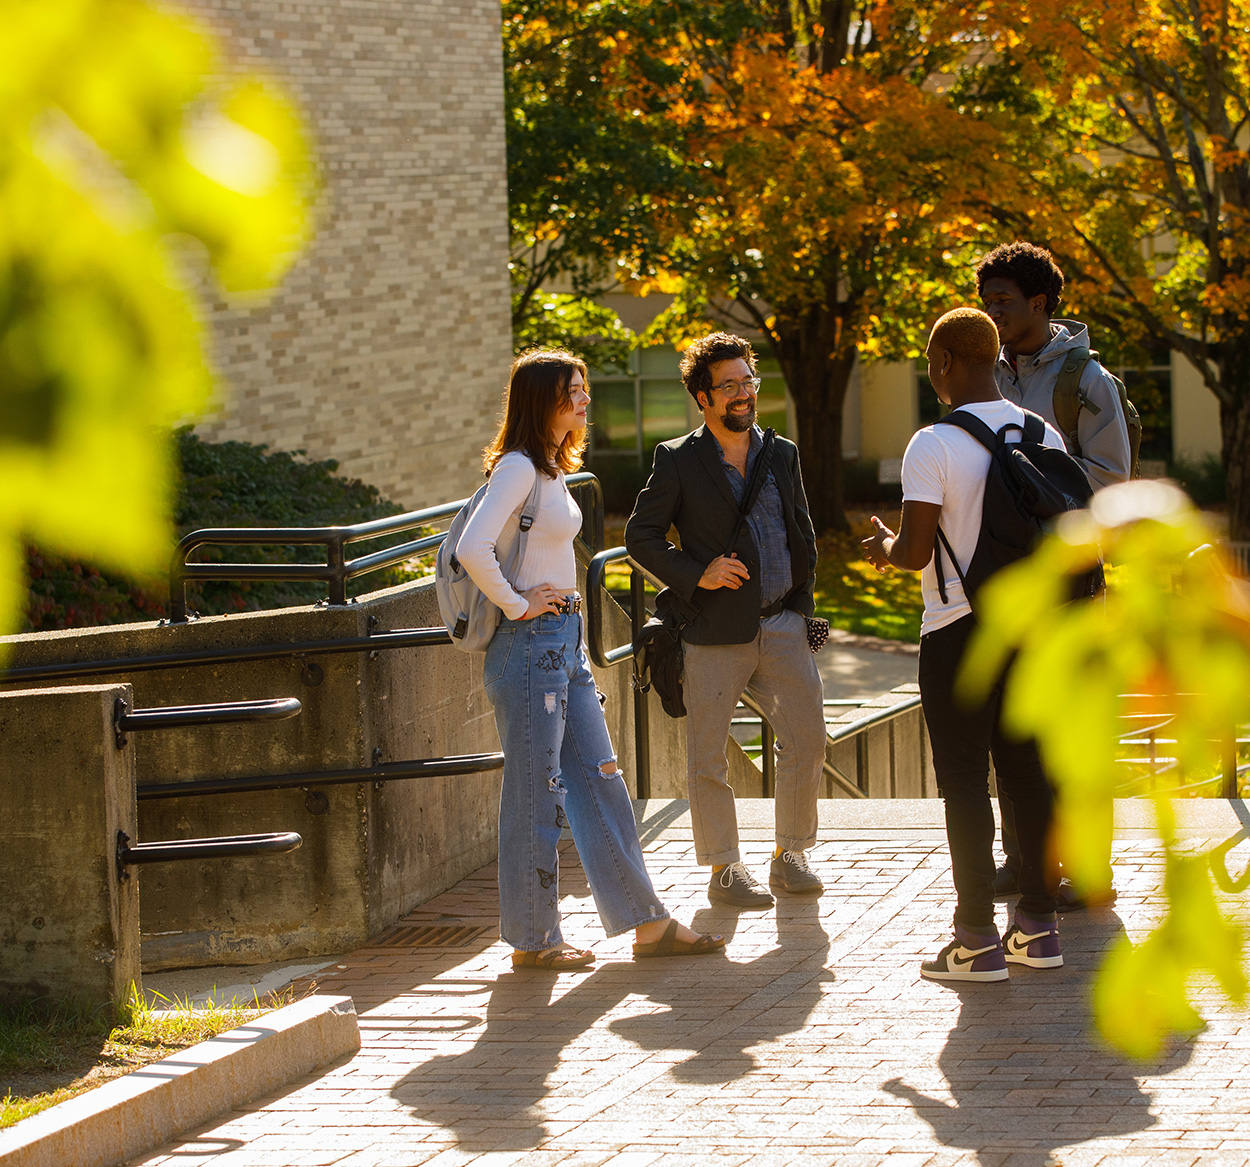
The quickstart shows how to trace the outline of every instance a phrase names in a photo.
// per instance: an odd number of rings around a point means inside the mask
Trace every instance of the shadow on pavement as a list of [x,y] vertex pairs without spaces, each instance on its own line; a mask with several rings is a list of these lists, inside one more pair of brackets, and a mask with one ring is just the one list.
[[[744,962],[731,961],[722,955],[605,963],[583,974],[504,971],[495,981],[486,1010],[484,1029],[465,1052],[430,1059],[398,1082],[390,1093],[419,1118],[455,1133],[460,1147],[468,1151],[531,1149],[558,1132],[554,1129],[590,1118],[670,1072],[683,1081],[730,1082],[748,1073],[757,1065],[747,1048],[801,1029],[832,973],[825,968],[830,939],[820,926],[818,903],[789,899],[777,908],[778,947]],[[624,1084],[616,1077],[596,1077],[597,1061],[593,1056],[571,1090],[561,1084],[570,1078],[565,1053],[578,1038],[597,1027],[607,1048],[621,1042],[644,1051],[690,1051],[694,1056],[676,1063],[669,1060],[641,1061]],[[728,935],[736,921],[731,914],[710,910],[699,913],[691,926]],[[558,1095],[562,1104],[550,1117],[544,1101]],[[624,1005],[628,1010],[605,1025],[597,1024]],[[632,1011],[631,996],[655,1007]],[[560,1082],[547,1082],[563,1065]]]
[[[1155,1125],[1151,1097],[1141,1086],[1134,1066],[1098,1043],[1089,1007],[1089,988],[1106,948],[1125,931],[1121,919],[1111,910],[1060,917],[1066,966],[1060,970],[1034,970],[1012,966],[1010,983],[943,985],[960,996],[960,1014],[937,1061],[954,1100],[931,1097],[897,1077],[882,1084],[885,1091],[908,1102],[944,1145],[979,1152],[983,1163],[999,1163],[1005,1154],[1022,1167],[1046,1167],[1056,1162],[1052,1151],[1094,1139],[1128,1135]],[[1147,1067],[1152,1076],[1178,1070],[1190,1060],[1192,1043],[1177,1044],[1163,1060]]]

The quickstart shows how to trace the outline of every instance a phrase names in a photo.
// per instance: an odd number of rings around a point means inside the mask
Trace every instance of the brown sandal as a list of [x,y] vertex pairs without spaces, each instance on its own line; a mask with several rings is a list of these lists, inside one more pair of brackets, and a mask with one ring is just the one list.
[[535,951],[515,950],[512,955],[512,965],[514,969],[530,968],[557,971],[574,968],[584,967],[593,963],[596,958],[592,950],[579,950],[570,946],[562,946],[545,950]]
[[664,933],[659,940],[649,943],[633,943],[633,954],[635,959],[708,954],[725,949],[726,943],[724,937],[718,934],[700,934],[695,941],[685,941],[677,938],[678,921],[671,919]]

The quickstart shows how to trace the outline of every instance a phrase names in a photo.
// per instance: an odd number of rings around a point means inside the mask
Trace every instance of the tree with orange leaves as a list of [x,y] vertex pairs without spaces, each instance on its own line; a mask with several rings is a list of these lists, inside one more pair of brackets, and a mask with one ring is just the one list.
[[969,295],[967,276],[950,252],[975,233],[971,211],[987,185],[1012,185],[997,113],[978,96],[959,19],[942,17],[941,5],[902,2],[866,3],[798,0],[776,8],[772,29],[729,47],[689,41],[676,47],[703,82],[698,100],[674,103],[668,115],[684,125],[686,150],[708,174],[709,194],[674,222],[657,286],[677,293],[674,304],[653,327],[653,334],[682,337],[714,321],[763,333],[781,366],[795,407],[808,497],[818,529],[843,528],[842,412],[853,370],[860,357],[915,358],[931,320]]
[[1184,356],[1219,401],[1231,539],[1250,541],[1250,4],[1245,0],[1065,0],[1026,8],[993,1],[980,7],[978,32],[1000,69],[1012,72],[1031,96],[1033,116],[1016,123],[1014,137],[1027,203],[990,196],[986,214],[1017,233],[1047,244],[1060,258],[1083,316],[1132,340],[1151,340]]

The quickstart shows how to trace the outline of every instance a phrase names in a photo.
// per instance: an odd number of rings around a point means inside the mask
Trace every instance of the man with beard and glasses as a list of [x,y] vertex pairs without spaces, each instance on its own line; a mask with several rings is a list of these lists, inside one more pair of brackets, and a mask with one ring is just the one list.
[[[716,333],[692,343],[681,358],[681,380],[703,414],[704,424],[688,435],[656,446],[652,474],[638,499],[624,535],[630,555],[667,585],[657,598],[657,610],[684,620],[683,640],[689,795],[697,862],[712,867],[708,899],[740,908],[768,908],[774,898],[746,869],[740,853],[734,794],[729,784],[726,745],[733,712],[744,690],[759,702],[776,734],[775,849],[768,880],[773,889],[801,895],[820,895],[824,887],[805,857],[817,834],[817,801],[826,740],[821,679],[808,644],[806,618],[812,615],[816,544],[801,479],[797,446],[777,436],[764,457],[754,502],[742,523],[738,516],[766,441],[756,423],[757,365],[749,342],[732,334]],[[680,547],[668,540],[671,526],[676,526]]]

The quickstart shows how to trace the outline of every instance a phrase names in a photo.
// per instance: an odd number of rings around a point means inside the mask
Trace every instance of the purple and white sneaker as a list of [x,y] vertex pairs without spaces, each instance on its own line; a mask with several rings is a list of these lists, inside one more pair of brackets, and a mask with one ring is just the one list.
[[1023,913],[1017,907],[1013,923],[1003,937],[1006,961],[1035,968],[1058,968],[1064,965],[1056,919],[1038,920]]
[[985,934],[974,932],[961,925],[955,924],[955,938],[933,959],[921,963],[921,977],[937,981],[991,982],[1007,980],[1009,976],[1003,946],[996,932]]

